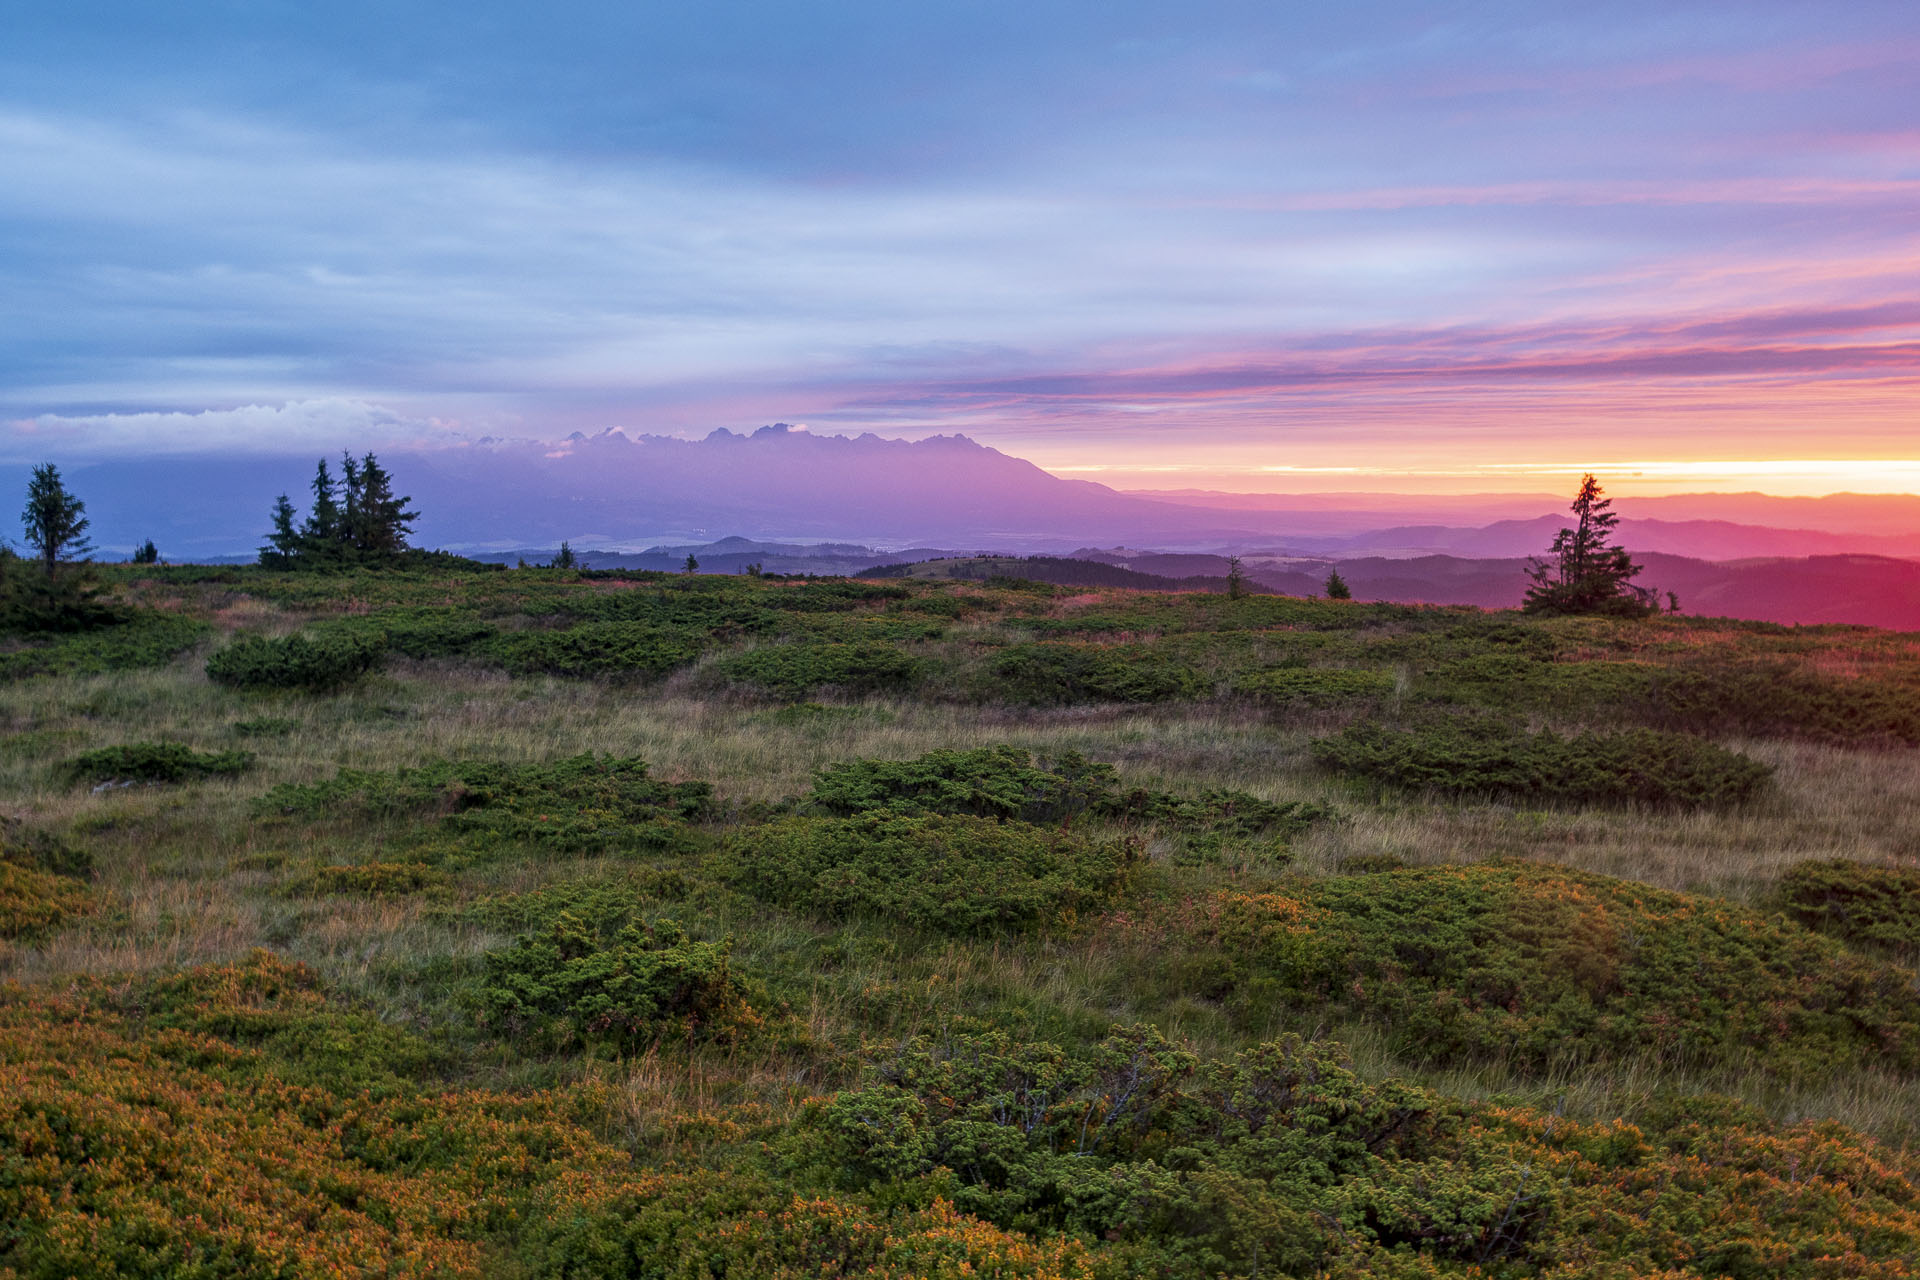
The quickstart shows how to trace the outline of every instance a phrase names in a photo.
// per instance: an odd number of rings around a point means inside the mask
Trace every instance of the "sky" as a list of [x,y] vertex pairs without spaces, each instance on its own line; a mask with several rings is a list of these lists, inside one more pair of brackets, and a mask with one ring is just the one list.
[[1920,492],[1920,6],[1876,0],[1713,3],[1052,3],[488,3],[66,0],[10,7],[0,48],[0,462],[450,444],[606,430],[686,435],[787,420],[820,432],[963,433],[1065,475],[1151,489],[1559,491],[1590,469],[1621,494],[1708,490]]

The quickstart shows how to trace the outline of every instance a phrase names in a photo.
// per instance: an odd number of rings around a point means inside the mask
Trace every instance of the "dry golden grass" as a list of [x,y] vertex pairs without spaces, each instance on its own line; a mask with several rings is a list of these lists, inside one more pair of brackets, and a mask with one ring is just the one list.
[[[762,703],[689,693],[684,680],[653,691],[574,681],[509,679],[496,673],[436,664],[408,664],[349,693],[325,700],[248,697],[209,684],[191,657],[161,671],[23,681],[0,690],[0,718],[15,734],[0,756],[0,803],[5,813],[85,840],[100,863],[102,891],[115,910],[10,963],[18,974],[50,977],[104,967],[145,969],[231,956],[270,942],[257,907],[259,874],[233,875],[236,860],[277,851],[297,863],[352,860],[378,844],[380,831],[356,833],[345,848],[308,847],[249,818],[249,801],[274,783],[315,781],[343,768],[393,770],[436,756],[537,762],[587,752],[644,757],[663,779],[709,778],[725,801],[772,801],[804,791],[817,768],[856,756],[905,758],[936,748],[1011,743],[1046,755],[1072,749],[1115,764],[1127,779],[1176,787],[1234,786],[1271,799],[1312,799],[1339,805],[1347,819],[1311,832],[1296,848],[1300,870],[1329,873],[1355,854],[1392,854],[1414,864],[1520,857],[1757,902],[1791,862],[1830,856],[1889,863],[1920,859],[1920,775],[1909,755],[1764,741],[1732,744],[1777,766],[1776,792],[1756,805],[1727,812],[1542,809],[1357,795],[1315,769],[1306,750],[1316,724],[1277,725],[1245,706],[1031,710],[872,702],[809,721],[782,723]],[[212,750],[244,746],[259,758],[249,776],[184,788],[134,788],[97,793],[64,784],[54,768],[63,757],[96,747],[154,738]],[[232,724],[267,716],[293,722],[285,735],[237,736]]]
[[[391,771],[437,756],[539,762],[589,752],[642,757],[665,780],[710,779],[724,802],[771,802],[805,791],[815,770],[839,760],[1008,743],[1048,755],[1071,749],[1114,764],[1126,779],[1179,789],[1236,787],[1270,799],[1330,802],[1346,815],[1297,842],[1296,870],[1327,875],[1353,856],[1390,854],[1416,864],[1521,857],[1761,904],[1786,865],[1807,858],[1920,861],[1920,775],[1912,755],[1771,742],[1730,743],[1775,765],[1778,785],[1765,801],[1727,812],[1544,809],[1375,796],[1350,789],[1313,766],[1307,746],[1326,718],[1277,722],[1245,704],[1043,710],[871,701],[810,719],[783,719],[762,702],[701,692],[698,670],[651,689],[548,679],[519,680],[451,663],[401,663],[356,689],[327,699],[244,695],[209,683],[192,653],[164,669],[108,676],[40,678],[0,687],[0,811],[83,843],[96,857],[100,909],[38,945],[0,953],[0,977],[59,984],[88,973],[149,973],[237,958],[260,946],[306,962],[394,1018],[426,1027],[464,1016],[410,977],[429,964],[459,970],[503,939],[460,915],[476,898],[621,871],[617,861],[519,862],[460,873],[444,895],[369,899],[290,896],[288,881],[313,865],[373,860],[399,832],[370,823],[339,829],[258,822],[251,803],[273,784],[321,780],[342,768]],[[1213,1003],[1175,996],[1148,1008],[1129,997],[1128,953],[1091,936],[903,950],[879,929],[872,956],[788,996],[808,1039],[845,1045],[856,1028],[882,1026],[895,1036],[937,1029],[944,1002],[1043,1010],[1052,1024],[1096,1025],[1145,1014],[1204,1048],[1229,1049],[1271,1029],[1233,1027]],[[1587,1115],[1618,1114],[1673,1086],[1737,1092],[1783,1116],[1832,1116],[1873,1132],[1909,1137],[1920,1112],[1920,1083],[1857,1073],[1798,1093],[1767,1082],[1671,1078],[1651,1069],[1593,1070],[1542,1081],[1485,1069],[1422,1076],[1467,1097],[1511,1093]],[[619,1067],[618,1127],[655,1140],[743,1095],[772,1099],[823,1084],[781,1057],[714,1051]],[[154,739],[257,753],[256,769],[243,777],[182,787],[92,791],[62,782],[56,765],[84,749]],[[739,954],[768,968],[805,962],[819,929],[750,917]],[[261,602],[236,597],[218,604],[219,624],[285,632],[300,619]],[[1369,1074],[1403,1073],[1363,1027],[1338,1027]],[[239,734],[235,723],[266,718],[291,722],[285,733]],[[1847,663],[1887,662],[1888,644],[1862,642]]]

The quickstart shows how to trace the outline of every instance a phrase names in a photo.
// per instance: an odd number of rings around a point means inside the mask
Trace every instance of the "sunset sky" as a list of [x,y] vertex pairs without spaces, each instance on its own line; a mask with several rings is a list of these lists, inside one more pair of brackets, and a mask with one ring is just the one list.
[[963,433],[1064,474],[1136,489],[1558,491],[1589,468],[1622,494],[1710,490],[1920,492],[1920,4],[1680,3],[887,3],[490,4],[226,2],[13,5],[0,45],[0,453],[10,462],[215,451],[289,451],[622,430],[687,435],[785,420],[822,432]]

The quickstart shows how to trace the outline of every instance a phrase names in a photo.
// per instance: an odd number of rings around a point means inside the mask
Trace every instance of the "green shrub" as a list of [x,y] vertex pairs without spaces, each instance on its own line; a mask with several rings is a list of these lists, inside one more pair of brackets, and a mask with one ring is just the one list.
[[145,783],[178,783],[218,776],[235,776],[252,768],[254,756],[245,751],[200,752],[179,743],[140,742],[98,749],[73,757],[63,764],[63,772],[74,783],[134,782]]
[[711,785],[695,781],[668,783],[652,778],[644,760],[586,755],[540,764],[513,765],[488,761],[430,761],[418,767],[386,773],[344,770],[330,780],[306,785],[282,784],[258,801],[259,813],[313,819],[359,815],[389,818],[436,814],[434,825],[418,834],[417,859],[430,861],[458,854],[446,844],[478,850],[529,844],[567,852],[667,850],[685,847],[687,823],[711,813]]
[[326,623],[316,629],[320,634],[372,639],[387,651],[418,659],[463,656],[499,634],[498,627],[462,610],[450,608],[415,608],[411,609],[386,609],[368,615]]
[[866,605],[910,600],[913,594],[906,586],[853,579],[825,579],[765,592],[760,598],[770,608],[806,612],[840,612]]
[[1528,801],[1578,803],[1636,803],[1659,806],[1731,805],[1754,798],[1771,780],[1770,766],[1690,735],[1643,729],[1562,737],[1549,731],[1531,734],[1499,720],[1462,718],[1431,721],[1409,730],[1394,730],[1372,721],[1354,723],[1338,734],[1314,741],[1311,751],[1321,764],[1343,774],[1412,790],[1429,790],[1458,795],[1500,795]]
[[939,750],[905,761],[863,759],[831,765],[819,772],[803,804],[806,809],[844,816],[867,813],[968,815],[1044,823],[1063,822],[1082,814],[1114,822],[1146,825],[1185,836],[1185,854],[1208,859],[1231,846],[1263,844],[1269,860],[1285,861],[1287,839],[1331,815],[1329,808],[1305,802],[1269,802],[1244,792],[1212,789],[1194,797],[1140,788],[1122,790],[1113,768],[1071,751],[1044,763],[1019,747],[999,746],[966,750]]
[[516,674],[550,674],[577,677],[657,678],[694,660],[704,648],[704,638],[687,631],[658,627],[645,622],[598,621],[582,623],[563,630],[528,630],[502,634],[478,646],[475,652]]
[[122,623],[73,634],[0,653],[0,680],[44,674],[92,674],[163,665],[201,640],[211,629],[206,622],[172,613],[138,610]]
[[733,683],[750,686],[770,695],[792,701],[802,700],[824,687],[855,695],[897,692],[913,687],[922,674],[922,663],[913,656],[887,644],[827,642],[823,643],[794,643],[764,646],[725,658],[716,665],[716,672]]
[[683,901],[695,890],[695,883],[679,870],[654,868],[629,868],[614,876],[567,880],[530,892],[493,895],[476,900],[463,908],[459,918],[490,930],[519,934],[547,932],[563,914],[592,930],[597,936],[608,937],[644,920],[646,914],[665,903]]
[[691,1169],[639,1179],[628,1178],[612,1192],[584,1196],[568,1187],[557,1211],[530,1215],[527,1231],[530,1244],[517,1251],[532,1259],[522,1274],[529,1280],[718,1280],[811,1280],[818,1276],[872,1280],[1096,1280],[1087,1248],[1078,1241],[1030,1238],[998,1229],[957,1211],[944,1199],[911,1206],[876,1205],[861,1197],[824,1197],[796,1191],[789,1178],[774,1178],[755,1168]]
[[[875,1063],[862,1087],[838,1094],[816,1114],[825,1141],[816,1156],[847,1186],[924,1189],[1003,1227],[1037,1233],[1060,1231],[1109,1244],[1112,1273],[1184,1278],[1317,1273],[1336,1254],[1343,1231],[1365,1240],[1369,1185],[1384,1161],[1417,1160],[1438,1146],[1454,1119],[1435,1097],[1407,1084],[1367,1085],[1340,1062],[1333,1047],[1291,1039],[1259,1046],[1229,1060],[1202,1061],[1149,1028],[1130,1028],[1078,1052],[1047,1043],[1019,1045],[1000,1033],[909,1042]],[[1500,1205],[1476,1205],[1474,1245],[1493,1227]]]
[[1920,745],[1920,688],[1867,677],[1837,678],[1789,661],[1718,658],[1653,671],[1632,708],[1652,725],[1710,734],[1746,734],[1795,737],[1846,744]]
[[994,682],[990,693],[1007,700],[1038,705],[1061,705],[1092,702],[1148,703],[1201,698],[1212,692],[1211,684],[1198,672],[1147,646],[1040,643],[1014,645],[1000,653],[991,666]]
[[1280,667],[1242,677],[1234,686],[1236,691],[1263,703],[1283,707],[1316,709],[1378,701],[1395,692],[1396,680],[1390,673],[1369,670],[1296,667]]
[[760,599],[776,593],[741,581],[709,576],[691,579],[666,577],[643,586],[623,585],[610,589],[565,588],[528,602],[523,611],[533,617],[569,617],[588,623],[621,622],[642,624],[709,645],[735,642],[779,630],[783,615],[765,606]]
[[277,639],[253,636],[241,637],[207,659],[206,673],[215,682],[251,690],[282,689],[319,693],[336,690],[357,681],[383,664],[384,646],[378,637],[367,635],[295,635]]
[[791,818],[743,832],[728,843],[722,860],[723,874],[755,896],[782,907],[835,919],[872,918],[950,934],[978,934],[1029,927],[1101,904],[1113,894],[1130,857],[1124,849],[1060,831],[966,816],[873,814],[849,819]]
[[842,816],[878,812],[905,814],[930,813],[1016,819],[1031,823],[1057,822],[1096,807],[1112,797],[1118,782],[1112,768],[1071,752],[1048,764],[1037,764],[1029,752],[1011,745],[965,750],[937,750],[907,761],[864,759],[831,764],[818,773],[805,802],[810,809]]
[[1335,877],[1286,894],[1226,894],[1203,932],[1225,954],[1246,961],[1245,981],[1264,974],[1266,998],[1313,1004],[1379,1024],[1393,1052],[1421,1061],[1456,1063],[1497,1057],[1528,1068],[1650,1054],[1675,1067],[1732,1067],[1801,1078],[1868,1063],[1920,1068],[1920,994],[1910,970],[1867,961],[1799,925],[1707,898],[1657,890],[1628,881],[1523,862],[1440,866]]
[[534,1035],[554,1041],[604,1042],[627,1054],[665,1037],[734,1039],[760,1026],[761,1020],[748,1001],[749,989],[731,967],[731,940],[695,942],[673,921],[627,927],[608,938],[574,916],[562,912],[546,933],[523,937],[504,950],[488,953],[481,1001],[488,1023],[511,1035]]
[[1782,878],[1777,895],[1784,910],[1793,920],[1849,940],[1905,949],[1920,949],[1920,870],[1864,864],[1842,859],[1800,862],[1790,867]]

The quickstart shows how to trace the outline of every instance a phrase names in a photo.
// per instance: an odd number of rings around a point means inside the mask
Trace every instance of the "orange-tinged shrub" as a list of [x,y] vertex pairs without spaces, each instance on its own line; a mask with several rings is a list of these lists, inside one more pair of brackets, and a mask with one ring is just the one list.
[[86,885],[75,879],[0,859],[0,938],[32,938],[57,927],[71,918],[92,911],[92,899]]
[[[315,1037],[378,1054],[380,1033],[327,998],[309,969],[259,952],[244,963],[193,970],[143,990],[55,996],[0,987],[0,1275],[12,1280],[187,1278],[472,1277],[497,1274],[509,1255],[516,1275],[672,1277],[747,1276],[1000,1276],[1012,1280],[1079,1280],[1089,1274],[1079,1244],[1033,1242],[942,1207],[895,1215],[855,1201],[797,1196],[752,1173],[646,1171],[577,1120],[596,1103],[589,1089],[524,1094],[327,1082],[314,1078]],[[336,1019],[322,1036],[316,1019]]]

